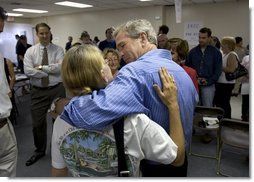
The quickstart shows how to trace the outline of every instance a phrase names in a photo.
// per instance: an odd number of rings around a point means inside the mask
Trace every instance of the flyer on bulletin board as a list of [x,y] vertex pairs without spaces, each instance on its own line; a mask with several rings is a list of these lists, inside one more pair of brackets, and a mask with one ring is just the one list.
[[203,23],[200,21],[195,21],[191,22],[185,22],[184,27],[184,39],[188,41],[189,45],[194,45],[194,46],[199,44],[199,40],[198,42],[199,36],[199,30],[203,27]]

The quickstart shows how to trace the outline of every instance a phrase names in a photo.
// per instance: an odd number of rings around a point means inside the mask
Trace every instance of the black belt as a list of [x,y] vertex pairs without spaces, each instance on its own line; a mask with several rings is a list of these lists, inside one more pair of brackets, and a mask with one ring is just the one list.
[[7,123],[7,118],[2,118],[4,119],[0,119],[0,128],[4,127]]
[[42,87],[32,86],[32,88],[39,90],[49,90],[54,88],[58,86],[59,85],[61,84],[59,83],[53,86],[46,87]]

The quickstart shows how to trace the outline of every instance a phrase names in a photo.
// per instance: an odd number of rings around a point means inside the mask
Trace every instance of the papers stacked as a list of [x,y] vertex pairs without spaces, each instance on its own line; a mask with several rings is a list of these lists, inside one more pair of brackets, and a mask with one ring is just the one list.
[[219,126],[219,121],[217,117],[203,117],[203,120],[206,124],[206,128],[218,128]]

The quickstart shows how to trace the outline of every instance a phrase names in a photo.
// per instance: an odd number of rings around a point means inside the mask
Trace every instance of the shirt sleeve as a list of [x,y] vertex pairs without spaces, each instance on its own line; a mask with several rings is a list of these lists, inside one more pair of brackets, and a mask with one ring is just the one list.
[[60,47],[56,47],[56,50],[52,53],[54,53],[53,60],[50,61],[49,65],[43,65],[42,70],[47,73],[50,74],[59,74],[61,69],[61,65],[63,60],[64,54],[64,50]]
[[63,114],[62,112],[61,118],[66,121],[75,126],[88,129],[96,129],[98,130],[110,124],[116,119],[127,115],[133,113],[144,113],[148,115],[151,114],[149,110],[143,106],[144,90],[145,85],[143,79],[144,76],[137,73],[128,67],[120,71],[118,75],[114,81],[109,84],[106,88],[98,91],[94,91],[91,95],[82,96],[73,98],[67,106],[66,105]]
[[125,123],[125,143],[128,150],[129,154],[140,159],[138,160],[146,159],[165,164],[170,164],[176,159],[178,147],[177,146],[163,128],[143,114],[139,114],[137,115],[132,115],[126,118]]
[[[208,85],[212,85],[212,84],[216,83],[220,76],[222,71],[222,55],[217,49],[215,53],[214,51],[215,56],[214,57],[213,72],[212,76],[209,78],[208,79]],[[211,67],[210,69],[212,69]]]
[[62,154],[60,152],[60,148],[59,150],[60,146],[57,143],[57,139],[58,131],[60,130],[61,126],[57,125],[59,124],[57,123],[66,122],[62,120],[58,116],[54,124],[52,136],[51,149],[52,162],[52,166],[57,169],[62,169],[66,167],[66,165],[63,158]]

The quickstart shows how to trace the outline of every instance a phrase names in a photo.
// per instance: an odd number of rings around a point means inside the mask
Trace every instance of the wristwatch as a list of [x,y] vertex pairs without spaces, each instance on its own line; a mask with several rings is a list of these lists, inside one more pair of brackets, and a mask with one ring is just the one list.
[[59,97],[55,99],[54,99],[50,107],[50,112],[56,113],[56,103],[61,99],[63,98]]

